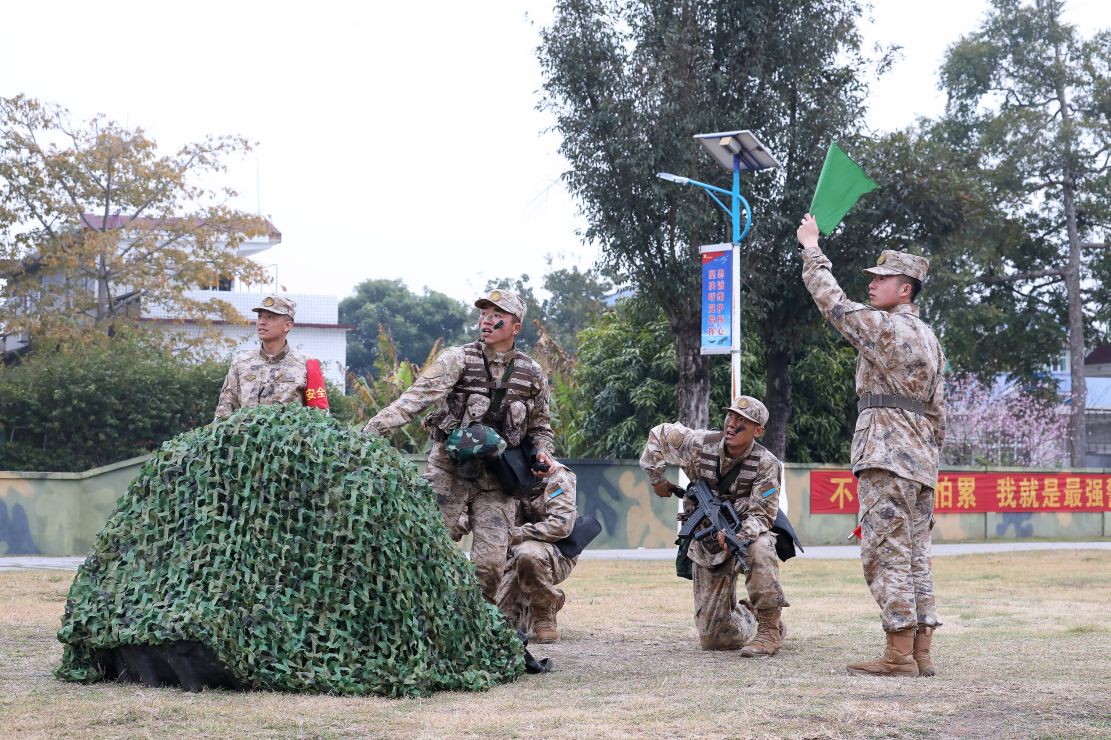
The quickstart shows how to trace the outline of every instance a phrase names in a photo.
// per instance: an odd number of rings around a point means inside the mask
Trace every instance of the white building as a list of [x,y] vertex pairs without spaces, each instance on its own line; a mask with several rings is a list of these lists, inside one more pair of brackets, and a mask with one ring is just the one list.
[[[343,388],[346,363],[346,333],[351,327],[338,324],[338,301],[337,296],[290,293],[280,293],[296,302],[295,324],[288,337],[289,344],[313,358],[320,360],[326,379]],[[244,290],[200,290],[187,292],[186,297],[192,300],[222,300],[232,304],[244,319],[244,323],[215,322],[206,329],[195,324],[174,319],[172,312],[159,306],[143,307],[142,320],[164,324],[167,331],[195,338],[214,328],[223,336],[236,342],[234,351],[257,347],[258,343],[254,322],[256,315],[251,311],[264,296],[272,292],[265,285],[261,290],[257,287],[248,292]],[[232,350],[220,352],[222,358],[229,358]]]

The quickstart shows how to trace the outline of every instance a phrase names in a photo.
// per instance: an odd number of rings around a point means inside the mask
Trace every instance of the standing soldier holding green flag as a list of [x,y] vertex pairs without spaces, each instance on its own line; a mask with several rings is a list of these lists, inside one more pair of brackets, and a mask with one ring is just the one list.
[[847,665],[850,674],[886,676],[935,675],[930,656],[932,634],[938,623],[930,562],[930,533],[933,522],[934,493],[945,426],[943,370],[946,361],[936,336],[920,318],[915,300],[928,270],[928,261],[919,255],[889,250],[882,251],[876,265],[863,271],[873,277],[869,285],[870,306],[849,300],[830,272],[831,263],[818,246],[819,227],[814,217],[807,213],[796,233],[803,253],[803,280],[822,314],[859,352],[856,376],[859,415],[852,445],[852,470],[858,478],[861,528],[861,558],[866,581],[880,608],[888,647],[879,659]]

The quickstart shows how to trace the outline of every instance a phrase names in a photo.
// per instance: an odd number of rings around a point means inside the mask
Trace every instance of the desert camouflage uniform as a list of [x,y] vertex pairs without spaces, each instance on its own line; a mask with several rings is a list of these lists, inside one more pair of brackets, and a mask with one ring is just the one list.
[[934,492],[945,426],[943,372],[945,361],[939,342],[921,318],[915,304],[900,304],[886,312],[848,299],[830,272],[831,263],[816,246],[803,249],[803,280],[824,317],[859,351],[856,375],[857,395],[886,394],[902,396],[925,403],[925,416],[900,408],[868,408],[859,413],[852,445],[852,470],[858,477],[862,532],[861,555],[866,581],[881,610],[883,628],[889,633],[919,626],[938,626],[930,561],[930,533],[933,523]]
[[[452,463],[444,448],[444,440],[453,428],[483,421],[491,399],[462,391],[473,376],[474,361],[468,374],[467,354],[477,351],[485,355],[491,376],[500,380],[511,361],[531,378],[528,384],[517,388],[514,401],[508,393],[503,403],[504,420],[499,429],[510,445],[515,447],[525,435],[531,437],[538,451],[554,454],[547,381],[542,369],[525,354],[516,349],[501,354],[479,341],[445,350],[398,399],[380,411],[366,424],[364,431],[388,436],[434,403],[435,408],[424,421],[434,439],[424,476],[435,491],[445,523],[453,539],[460,540],[468,530],[473,532],[471,556],[486,598],[494,600],[504,567],[509,538],[509,522],[516,520],[518,501],[504,494],[495,477],[478,464],[469,473]],[[512,385],[518,383],[513,376],[508,382]]]
[[[789,605],[778,579],[779,561],[774,548],[776,535],[770,531],[776,518],[780,488],[780,466],[776,456],[755,441],[749,450],[734,458],[726,458],[723,433],[704,430],[693,430],[678,423],[656,425],[650,433],[639,463],[653,484],[664,480],[667,464],[678,465],[691,480],[704,479],[717,494],[717,481],[737,465],[743,466],[725,498],[732,502],[740,518],[745,535],[754,540],[748,547],[746,586],[750,600],[738,602],[736,588],[738,567],[730,552],[720,548],[714,538],[691,542],[688,553],[693,565],[695,620],[703,649],[730,649],[740,647],[756,634],[756,619],[752,610],[777,609]],[[686,514],[693,506],[686,500]]]
[[225,418],[239,408],[276,404],[303,404],[306,385],[306,355],[287,344],[282,350],[274,355],[267,355],[263,349],[240,351],[234,356],[219,396],[215,412],[215,419]]
[[557,464],[552,474],[546,477],[543,492],[521,505],[522,525],[512,530],[510,552],[496,599],[497,605],[515,627],[528,633],[532,631],[533,616],[551,610],[553,617],[565,603],[565,593],[555,586],[568,578],[578,558],[566,558],[552,543],[570,535],[576,519],[576,477],[567,467]]

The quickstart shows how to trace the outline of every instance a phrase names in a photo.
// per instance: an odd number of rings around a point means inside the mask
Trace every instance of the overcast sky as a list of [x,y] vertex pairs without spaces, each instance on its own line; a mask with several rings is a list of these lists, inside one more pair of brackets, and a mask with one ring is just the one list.
[[[583,222],[558,177],[565,167],[549,117],[535,110],[541,78],[535,55],[539,27],[551,20],[550,0],[474,3],[440,0],[419,3],[235,2],[66,2],[38,0],[4,5],[4,40],[0,47],[0,96],[22,93],[66,106],[80,119],[99,113],[144,130],[166,148],[212,134],[239,134],[258,144],[254,152],[229,170],[229,185],[241,193],[239,207],[267,215],[283,234],[283,243],[260,256],[290,292],[349,295],[356,283],[369,278],[399,278],[418,293],[426,287],[471,300],[489,278],[528,273],[536,283],[549,266],[589,268],[597,254],[575,236]],[[940,113],[945,101],[936,89],[936,72],[946,46],[976,27],[988,4],[983,0],[936,0],[930,3],[876,0],[865,34],[867,43],[901,44],[904,56],[889,76],[874,84],[869,101],[872,128],[888,131]],[[1067,17],[1084,31],[1111,26],[1111,4],[1103,0],[1072,0]]]

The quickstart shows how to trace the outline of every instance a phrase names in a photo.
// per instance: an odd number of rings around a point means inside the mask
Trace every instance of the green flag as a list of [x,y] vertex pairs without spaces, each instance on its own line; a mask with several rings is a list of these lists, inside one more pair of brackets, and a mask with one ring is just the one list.
[[857,202],[861,196],[877,188],[877,184],[867,176],[859,165],[850,158],[835,142],[831,141],[810,207],[810,212],[815,218],[820,231],[828,236]]

